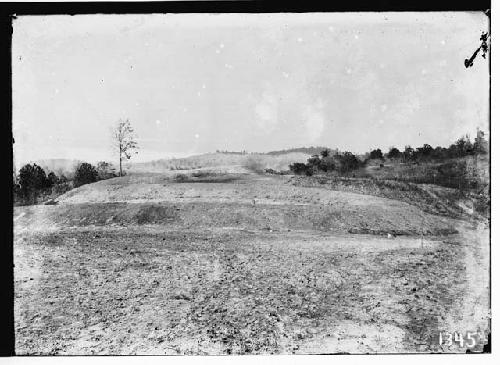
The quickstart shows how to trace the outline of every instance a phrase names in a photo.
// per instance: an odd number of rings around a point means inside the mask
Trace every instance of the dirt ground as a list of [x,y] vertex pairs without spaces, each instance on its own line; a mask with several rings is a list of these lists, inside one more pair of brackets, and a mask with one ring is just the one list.
[[[187,178],[180,183],[167,174],[130,176],[84,186],[61,197],[57,205],[16,207],[14,215],[15,305],[16,353],[21,354],[236,354],[464,352],[466,348],[438,346],[439,332],[487,331],[489,327],[489,230],[485,223],[464,221],[425,213],[411,204],[384,198],[317,188],[298,187],[287,183],[287,177],[235,173],[214,177]],[[387,233],[396,234],[396,238],[388,238]]]

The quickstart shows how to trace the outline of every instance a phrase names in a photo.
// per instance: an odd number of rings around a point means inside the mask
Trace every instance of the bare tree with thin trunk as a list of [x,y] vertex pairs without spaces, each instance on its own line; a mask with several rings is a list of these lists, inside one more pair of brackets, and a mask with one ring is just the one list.
[[123,176],[122,162],[131,158],[133,153],[137,154],[138,147],[135,134],[130,122],[129,119],[123,120],[120,119],[117,123],[112,132],[113,146],[115,150],[119,153],[119,176]]

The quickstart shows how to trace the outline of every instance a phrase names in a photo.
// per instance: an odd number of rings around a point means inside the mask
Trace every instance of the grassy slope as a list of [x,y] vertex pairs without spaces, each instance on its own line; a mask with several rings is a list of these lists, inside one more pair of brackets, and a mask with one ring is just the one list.
[[332,190],[347,191],[384,197],[403,201],[416,206],[429,213],[454,217],[467,217],[480,218],[489,217],[490,196],[489,187],[489,161],[488,156],[478,156],[477,158],[469,157],[438,162],[427,162],[418,164],[389,160],[368,160],[366,166],[350,173],[346,176],[338,176],[334,173],[321,174],[310,177],[294,177],[294,184],[300,186],[322,186]]
[[367,167],[363,171],[369,176],[378,179],[404,181],[408,182],[434,184],[451,187],[460,187],[459,182],[461,179],[465,183],[469,180],[475,180],[478,185],[478,190],[489,184],[489,157],[485,155],[480,155],[475,157],[471,156],[437,162],[422,162],[418,164],[387,160],[383,162],[384,166],[380,167],[378,162],[374,164],[369,162]]
[[431,185],[425,185],[389,180],[382,180],[362,178],[351,178],[320,176],[315,176],[311,177],[292,177],[292,183],[298,186],[321,187],[338,191],[344,191],[383,197],[402,201],[417,207],[428,213],[453,217],[458,218],[467,215],[467,211],[462,208],[458,203],[459,199],[465,197],[454,189],[449,189]]

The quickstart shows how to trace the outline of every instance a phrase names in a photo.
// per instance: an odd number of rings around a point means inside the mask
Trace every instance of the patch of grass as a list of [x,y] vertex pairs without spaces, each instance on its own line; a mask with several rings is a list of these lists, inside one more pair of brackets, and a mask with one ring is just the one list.
[[333,190],[344,191],[377,196],[403,201],[410,204],[418,207],[424,211],[433,214],[444,215],[452,217],[459,217],[466,213],[458,202],[467,197],[462,192],[451,189],[434,189],[431,187],[407,182],[392,180],[385,180],[369,178],[353,178],[333,176],[322,176],[302,177],[296,176],[292,178],[292,184],[299,186],[322,186]]
[[464,158],[454,159],[442,162],[400,163],[395,161],[385,164],[383,168],[371,168],[368,174],[372,177],[383,180],[393,180],[419,184],[430,184],[472,192],[481,192],[489,183],[488,169],[489,165],[488,160],[483,157],[473,158]]

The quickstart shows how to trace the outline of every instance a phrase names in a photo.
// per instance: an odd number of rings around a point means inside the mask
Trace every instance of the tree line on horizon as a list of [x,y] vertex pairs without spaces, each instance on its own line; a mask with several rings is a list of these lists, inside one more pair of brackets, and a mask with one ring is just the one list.
[[388,152],[384,154],[380,148],[373,149],[360,157],[348,151],[341,152],[337,149],[333,150],[329,149],[324,149],[318,154],[314,154],[308,159],[306,163],[293,163],[289,167],[294,174],[311,176],[320,172],[328,172],[335,171],[342,174],[349,173],[362,167],[370,160],[380,160],[381,163],[387,159],[392,160],[399,160],[405,163],[416,163],[432,161],[441,161],[473,155],[483,155],[489,153],[489,144],[483,131],[479,130],[473,143],[468,135],[463,136],[446,148],[438,146],[434,148],[428,144],[415,148],[408,145],[401,151],[395,147],[389,148]]

